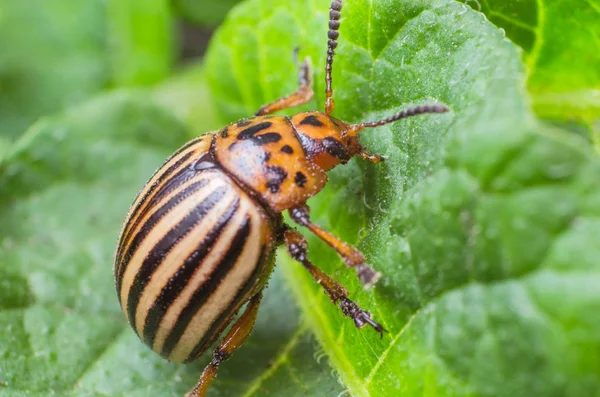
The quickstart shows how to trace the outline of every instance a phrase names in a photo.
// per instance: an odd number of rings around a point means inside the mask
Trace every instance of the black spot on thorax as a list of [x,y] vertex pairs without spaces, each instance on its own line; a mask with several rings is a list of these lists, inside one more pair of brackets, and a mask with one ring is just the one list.
[[271,193],[277,193],[280,191],[280,187],[283,182],[288,176],[287,172],[282,168],[278,166],[266,166],[266,175],[267,181],[266,185],[268,189]]
[[269,122],[262,122],[247,128],[243,130],[237,135],[237,139],[242,140],[249,140],[253,141],[256,145],[263,145],[268,143],[277,142],[283,137],[277,132],[268,132],[261,135],[256,135],[260,132],[271,127],[272,127],[273,123]]
[[257,133],[261,131],[271,127],[273,124],[270,122],[262,122],[257,124],[256,124],[243,130],[237,135],[237,138],[241,140],[250,139],[254,138]]
[[326,151],[331,155],[341,160],[348,160],[349,156],[348,152],[345,146],[341,142],[336,139],[332,137],[327,137],[322,140],[322,144]]
[[309,125],[317,127],[321,127],[324,125],[318,118],[313,115],[310,115],[306,117],[298,124],[301,125]]
[[306,185],[307,179],[306,175],[305,174],[301,172],[297,172],[295,175],[294,182],[295,180],[296,185],[302,188]]
[[247,120],[243,120],[236,123],[237,128],[238,127],[243,127],[247,126],[251,124],[251,121]]
[[281,140],[281,138],[282,138],[280,134],[276,132],[270,132],[260,135],[256,135],[252,140],[259,145],[263,145],[269,143],[277,142]]

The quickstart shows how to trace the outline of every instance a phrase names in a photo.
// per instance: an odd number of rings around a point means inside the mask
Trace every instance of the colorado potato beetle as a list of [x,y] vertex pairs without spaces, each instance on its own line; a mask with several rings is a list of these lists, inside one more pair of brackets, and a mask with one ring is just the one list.
[[[327,181],[326,172],[358,155],[377,164],[383,157],[367,153],[357,138],[362,129],[376,127],[418,114],[447,112],[447,107],[441,104],[425,105],[403,110],[381,121],[350,124],[333,117],[332,67],[340,23],[342,0],[334,0],[330,7],[326,70],[325,111],[304,112],[290,117],[270,115],[280,110],[304,104],[313,97],[310,58],[299,65],[299,90],[258,109],[254,117],[237,121],[216,132],[209,133],[189,142],[172,155],[154,174],[136,198],[124,223],[115,256],[114,275],[117,292],[124,314],[142,341],[171,362],[190,362],[201,356],[233,321],[230,330],[214,351],[212,359],[189,396],[196,397],[205,395],[219,365],[241,346],[253,328],[263,290],[274,267],[274,250],[280,244],[285,243],[291,256],[307,269],[345,316],[350,317],[358,328],[368,325],[382,334],[383,328],[349,298],[345,288],[310,262],[307,256],[307,244],[304,237],[284,223],[281,213],[287,209],[292,220],[316,235],[337,251],[347,266],[355,269],[364,287],[372,286],[381,275],[369,266],[360,252],[312,222],[306,201],[323,189]],[[235,320],[236,313],[245,304],[245,311]]]

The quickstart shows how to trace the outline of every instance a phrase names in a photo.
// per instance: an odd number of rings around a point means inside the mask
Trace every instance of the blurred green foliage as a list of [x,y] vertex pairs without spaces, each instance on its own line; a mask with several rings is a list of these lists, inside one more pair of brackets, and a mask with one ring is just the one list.
[[34,122],[41,117],[61,110],[68,106],[85,100],[108,88],[121,86],[146,85],[158,82],[167,77],[171,70],[174,52],[172,45],[172,19],[165,0],[101,0],[78,1],[68,0],[36,0],[26,1],[0,0],[0,136],[12,138],[18,137]]
[[212,0],[172,0],[172,4],[173,4],[177,13],[184,18],[189,21],[205,27],[214,27],[223,21],[229,9],[241,1],[242,0],[222,0],[218,1]]
[[[595,241],[600,233],[600,163],[589,142],[600,144],[600,57],[600,7],[595,1],[464,0],[465,5],[449,0],[347,0],[334,72],[336,116],[352,121],[381,118],[408,104],[441,101],[451,106],[450,114],[415,118],[367,132],[361,140],[371,151],[387,155],[386,163],[374,165],[355,160],[333,171],[327,189],[309,202],[319,223],[364,250],[372,265],[385,274],[382,281],[373,291],[363,291],[354,276],[328,247],[310,238],[311,259],[346,285],[353,297],[390,331],[381,339],[369,329],[359,330],[333,306],[300,266],[281,253],[255,328],[248,342],[221,370],[209,396],[339,396],[346,390],[354,396],[600,396],[600,252]],[[316,98],[304,108],[323,108],[323,73],[329,0],[244,0],[225,17],[238,0],[213,0],[0,0],[0,345],[0,397],[40,396],[181,396],[193,385],[209,356],[190,366],[168,364],[140,343],[121,315],[112,283],[112,255],[120,224],[137,190],[169,154],[187,140],[254,112],[259,106],[296,89],[296,71],[291,52],[297,46],[314,64]],[[183,68],[178,65],[182,44],[188,39],[178,28],[182,19],[205,30],[224,21],[205,58]]]

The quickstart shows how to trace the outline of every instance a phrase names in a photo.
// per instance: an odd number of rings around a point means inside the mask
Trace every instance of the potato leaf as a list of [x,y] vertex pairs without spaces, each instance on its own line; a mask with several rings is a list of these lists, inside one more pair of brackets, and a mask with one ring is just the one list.
[[[378,119],[415,104],[439,101],[450,105],[451,113],[414,118],[363,133],[362,141],[369,151],[389,157],[385,164],[371,165],[358,160],[332,171],[329,186],[308,203],[317,222],[362,249],[384,278],[373,291],[363,291],[352,271],[346,270],[333,251],[311,237],[311,259],[346,285],[354,298],[390,331],[381,339],[370,329],[359,330],[332,305],[299,264],[285,259],[282,268],[321,344],[353,396],[570,396],[597,395],[600,388],[600,251],[594,237],[600,234],[600,163],[583,141],[561,130],[545,127],[535,120],[525,88],[525,74],[519,50],[481,14],[457,2],[439,0],[379,1],[354,0],[345,2],[338,55],[334,63],[335,116],[351,121]],[[301,56],[310,55],[315,66],[317,99],[309,107],[323,108],[323,76],[328,0],[288,2],[250,0],[235,8],[213,42],[207,58],[209,77],[223,119],[245,117],[261,105],[295,90],[296,74],[290,50],[300,45]]]

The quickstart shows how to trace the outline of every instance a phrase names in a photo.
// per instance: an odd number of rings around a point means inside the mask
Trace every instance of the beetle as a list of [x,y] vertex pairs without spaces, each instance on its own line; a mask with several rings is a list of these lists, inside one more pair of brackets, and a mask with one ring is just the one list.
[[[297,91],[260,108],[253,117],[234,122],[221,130],[203,135],[187,143],[172,155],[152,176],[133,203],[122,228],[115,255],[114,274],[117,293],[124,314],[142,341],[171,362],[190,362],[202,355],[220,336],[231,323],[231,328],[214,351],[212,360],[203,371],[197,384],[187,396],[196,397],[204,396],[216,374],[219,365],[241,346],[253,328],[264,288],[274,267],[274,249],[284,242],[292,258],[303,265],[343,314],[351,318],[358,329],[368,325],[381,334],[385,330],[350,298],[345,288],[313,264],[307,257],[307,242],[303,236],[283,222],[282,212],[287,210],[292,220],[307,229],[336,250],[347,266],[356,270],[357,276],[365,288],[374,285],[380,276],[366,261],[359,251],[312,222],[306,201],[323,189],[327,181],[327,171],[357,155],[375,163],[383,160],[382,156],[367,153],[358,140],[360,130],[379,126],[418,114],[447,112],[448,108],[441,104],[423,105],[403,110],[383,120],[350,124],[333,117],[332,68],[340,24],[342,0],[334,0],[330,6],[326,69],[325,111],[303,112],[290,117],[271,115],[277,111],[304,104],[313,97],[310,59],[306,58],[299,68],[299,87]],[[237,312],[246,304],[244,312],[236,319]]]

